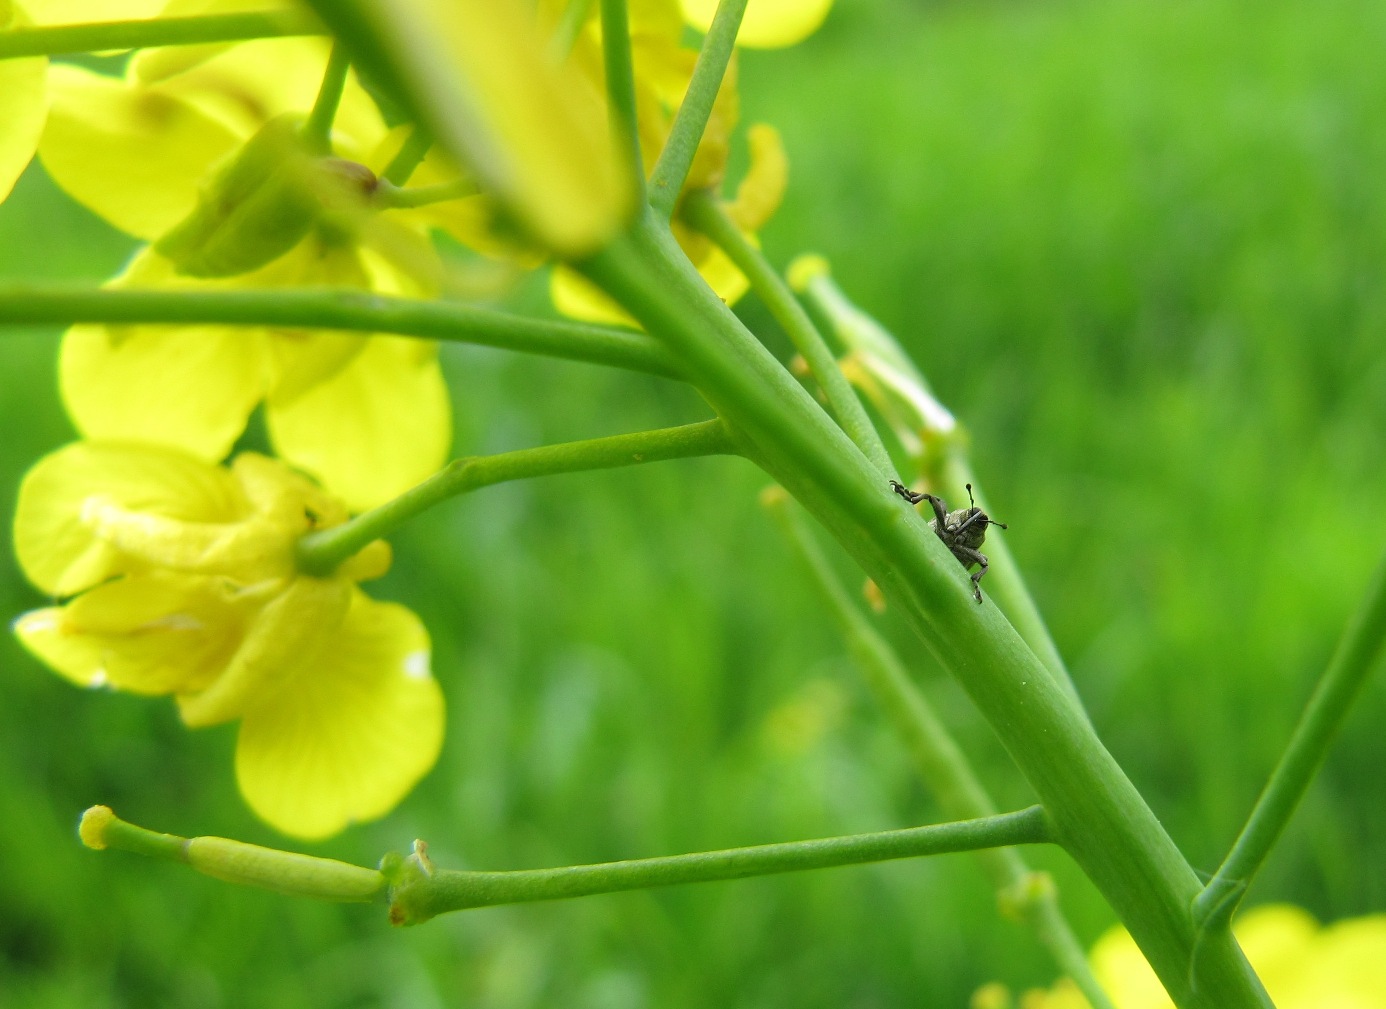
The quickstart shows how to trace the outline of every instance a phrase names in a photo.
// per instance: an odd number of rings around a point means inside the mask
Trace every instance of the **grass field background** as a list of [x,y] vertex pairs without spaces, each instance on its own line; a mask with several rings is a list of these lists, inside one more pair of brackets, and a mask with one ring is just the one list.
[[[950,3],[843,1],[820,34],[795,51],[744,54],[743,113],[781,128],[791,159],[791,190],[762,243],[780,265],[804,250],[827,254],[845,291],[899,335],[971,433],[975,466],[1103,737],[1197,867],[1212,870],[1237,829],[1386,542],[1386,76],[1386,9],[1363,1]],[[438,767],[392,817],[307,850],[366,864],[423,836],[441,866],[513,868],[641,856],[931,822],[941,816],[855,677],[816,600],[755,498],[765,479],[738,460],[701,460],[498,487],[437,509],[395,539],[397,565],[375,594],[407,603],[426,619],[449,708],[449,736]],[[452,915],[411,931],[390,929],[377,908],[316,905],[228,887],[169,866],[79,849],[72,829],[81,808],[99,801],[152,828],[284,843],[240,804],[231,772],[232,728],[186,733],[169,702],[71,689],[4,638],[0,638],[0,1007],[437,1007],[593,1009],[962,1007],[979,983],[1047,984],[1054,971],[1026,931],[999,918],[985,879],[966,856]],[[450,346],[442,351],[455,395],[457,452],[488,452],[698,419],[707,409],[684,386],[595,368]],[[1326,919],[1386,910],[1386,682],[1370,683],[1316,785],[1254,889],[1251,903],[1292,900]],[[60,194],[35,166],[0,210],[0,279],[103,280],[133,247]],[[55,394],[55,331],[0,332],[0,514],[12,515],[15,484],[36,457],[73,437]],[[1031,795],[994,736],[905,630],[882,621],[1004,805],[1025,805]],[[1041,853],[1085,942],[1112,923],[1107,907],[1059,855]],[[7,618],[44,602],[7,558],[0,566],[0,610]],[[783,353],[764,310],[750,300],[739,309]]]

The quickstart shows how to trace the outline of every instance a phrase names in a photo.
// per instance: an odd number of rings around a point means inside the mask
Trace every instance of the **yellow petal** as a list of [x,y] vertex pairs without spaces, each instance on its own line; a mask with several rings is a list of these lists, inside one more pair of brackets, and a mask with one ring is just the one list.
[[774,128],[764,124],[754,124],[747,130],[750,149],[750,166],[746,175],[738,187],[735,200],[727,206],[727,213],[745,231],[758,231],[770,218],[780,205],[787,186],[788,162],[778,133]]
[[312,475],[353,511],[361,511],[389,500],[436,472],[447,458],[452,428],[448,395],[433,345],[405,338],[373,337],[366,348],[344,369],[284,406],[271,402],[266,410],[269,429],[277,453]]
[[[233,43],[211,43],[199,45],[170,46],[139,51],[131,60],[133,75],[142,82],[150,83],[181,73],[226,51]],[[291,5],[274,3],[269,0],[170,0],[159,12],[161,17],[185,17],[243,12],[257,12],[275,9],[292,9]]]
[[[825,19],[832,5],[832,0],[749,0],[737,40],[738,44],[750,48],[777,48],[796,44],[815,32]],[[700,31],[706,31],[716,11],[718,0],[680,0],[686,20]]]
[[[33,157],[44,124],[47,108],[46,92],[47,60],[43,58],[0,60],[0,123],[5,124],[0,130],[0,201],[4,200]],[[0,28],[6,27],[5,3],[0,3]]]
[[550,294],[556,309],[564,315],[584,321],[617,325],[640,329],[639,324],[614,301],[598,288],[575,271],[560,265],[553,268],[550,279]]
[[319,652],[342,633],[342,622],[350,602],[352,587],[343,578],[319,579],[298,577],[272,596],[254,617],[243,640],[223,672],[201,692],[179,697],[180,715],[188,727],[204,727],[237,718],[249,710],[266,704],[290,688],[300,669],[317,663]]
[[[81,433],[94,439],[144,441],[176,447],[214,462],[224,457],[244,429],[248,416],[264,394],[270,371],[268,345],[264,331],[255,328],[218,326],[129,326],[77,325],[68,330],[60,347],[59,376],[64,405]],[[190,289],[216,287],[174,278],[171,264],[146,249],[112,286],[170,285]]]
[[101,497],[135,511],[191,522],[231,522],[243,516],[248,507],[228,472],[184,454],[151,446],[77,442],[40,459],[22,481],[16,508],[14,542],[21,566],[34,585],[59,597],[74,594],[135,566],[113,546],[97,537],[85,515],[90,499]]
[[244,633],[248,607],[238,604],[235,591],[221,579],[150,574],[125,576],[87,591],[65,607],[27,613],[16,625],[18,635],[27,648],[57,671],[87,686],[107,685],[136,693],[159,695],[202,688],[223,670]]
[[48,172],[72,197],[128,234],[152,240],[186,217],[195,205],[199,187],[210,168],[238,147],[239,136],[186,101],[68,65],[54,65],[49,71],[50,115],[38,150]]
[[441,746],[444,716],[442,695],[429,670],[429,638],[417,617],[402,606],[374,602],[357,590],[346,619],[330,642],[300,668],[282,692],[245,714],[238,741],[235,767],[242,794],[257,814],[282,832],[304,838],[322,838],[337,833],[350,823],[374,819],[388,812],[434,764]]

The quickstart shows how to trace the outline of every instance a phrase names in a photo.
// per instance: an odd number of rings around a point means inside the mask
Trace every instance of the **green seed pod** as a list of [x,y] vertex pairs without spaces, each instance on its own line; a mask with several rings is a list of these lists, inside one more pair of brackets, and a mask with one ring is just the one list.
[[380,872],[338,861],[277,850],[219,837],[203,836],[188,840],[185,853],[188,863],[202,873],[230,882],[273,890],[284,894],[347,902],[369,902],[383,895],[386,881]]
[[268,121],[216,175],[204,189],[193,212],[155,243],[155,251],[172,261],[180,274],[202,278],[229,277],[260,268],[292,249],[320,221],[325,209],[339,211],[355,197],[358,203],[373,191],[377,179],[365,167],[339,159],[314,157],[301,138],[301,117],[287,114]]

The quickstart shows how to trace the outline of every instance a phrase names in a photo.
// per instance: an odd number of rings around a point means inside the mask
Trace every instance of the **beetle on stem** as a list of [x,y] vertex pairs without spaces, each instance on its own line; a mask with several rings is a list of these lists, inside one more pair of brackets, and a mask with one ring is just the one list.
[[925,492],[915,492],[897,481],[891,480],[890,487],[900,496],[912,504],[928,500],[936,516],[929,523],[930,527],[965,569],[978,565],[979,569],[971,575],[975,597],[979,605],[982,601],[979,583],[988,570],[988,558],[979,550],[985,539],[987,528],[994,525],[1006,530],[1007,525],[990,518],[973,500],[971,483],[965,485],[969,495],[970,507],[949,512],[942,498]]

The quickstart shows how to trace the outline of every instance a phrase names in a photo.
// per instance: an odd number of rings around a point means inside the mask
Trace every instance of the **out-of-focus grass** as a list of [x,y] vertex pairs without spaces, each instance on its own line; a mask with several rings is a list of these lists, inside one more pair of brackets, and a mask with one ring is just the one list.
[[[1105,738],[1198,866],[1211,869],[1232,837],[1386,539],[1386,351],[1382,350],[1386,86],[1379,71],[1386,13],[1364,1],[923,5],[879,0],[843,6],[802,49],[743,59],[744,110],[781,127],[793,160],[791,196],[763,239],[779,261],[808,248],[828,254],[845,289],[901,336],[972,433],[977,467]],[[397,569],[378,589],[425,616],[451,712],[441,765],[393,817],[314,849],[362,863],[424,836],[442,865],[505,868],[635,856],[924,822],[938,815],[856,683],[810,592],[753,501],[762,479],[737,460],[705,460],[496,488],[440,509],[397,538]],[[998,919],[982,877],[964,857],[455,915],[410,931],[389,930],[374,909],[323,907],[240,890],[118,855],[94,856],[74,844],[76,812],[98,800],[151,827],[277,842],[234,798],[230,729],[186,734],[167,703],[70,689],[2,638],[0,659],[0,1007],[123,1006],[813,1007],[960,1006],[981,980],[1040,984],[1052,971],[1024,931]],[[702,408],[681,386],[587,368],[449,348],[460,451],[490,451],[693,419]],[[1386,687],[1373,682],[1252,899],[1293,899],[1330,918],[1386,907],[1386,807],[1380,796]],[[32,173],[0,212],[0,275],[103,279],[129,249]],[[53,332],[0,335],[0,508],[33,458],[71,436],[53,392]],[[997,794],[1018,805],[1029,796],[995,739],[930,663],[917,663]],[[1045,857],[1085,938],[1110,922],[1108,911],[1059,856]],[[0,607],[9,615],[43,602],[8,564],[0,568]],[[920,650],[887,621],[907,655]]]

